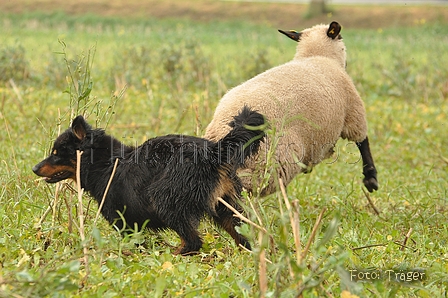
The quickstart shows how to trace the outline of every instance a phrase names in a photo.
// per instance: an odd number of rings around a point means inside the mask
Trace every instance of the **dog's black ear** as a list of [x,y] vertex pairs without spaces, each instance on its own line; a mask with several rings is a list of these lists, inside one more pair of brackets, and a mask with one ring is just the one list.
[[71,128],[74,134],[79,140],[83,140],[86,136],[87,132],[90,128],[90,127],[82,116],[78,116],[73,120]]
[[327,36],[333,39],[335,39],[339,34],[342,28],[340,24],[334,21],[329,25],[329,27],[327,31]]

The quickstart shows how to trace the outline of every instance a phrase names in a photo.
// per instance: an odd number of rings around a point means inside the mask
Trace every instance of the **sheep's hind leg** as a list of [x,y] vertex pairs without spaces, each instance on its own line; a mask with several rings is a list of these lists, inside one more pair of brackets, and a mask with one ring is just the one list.
[[364,176],[363,183],[370,193],[378,189],[377,173],[370,150],[368,138],[367,137],[361,142],[356,142],[361,155],[363,163],[363,172]]

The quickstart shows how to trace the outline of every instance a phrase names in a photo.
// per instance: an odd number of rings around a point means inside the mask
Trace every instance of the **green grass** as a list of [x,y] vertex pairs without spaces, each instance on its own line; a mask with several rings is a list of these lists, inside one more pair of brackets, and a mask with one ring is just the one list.
[[[320,211],[326,210],[310,250],[301,264],[295,263],[295,247],[289,215],[280,193],[262,199],[246,198],[246,216],[263,226],[275,241],[275,246],[248,225],[241,227],[255,246],[254,255],[238,250],[229,237],[206,222],[201,226],[205,243],[201,255],[189,257],[172,256],[172,252],[179,243],[176,234],[168,232],[156,235],[145,231],[123,240],[103,219],[93,226],[97,205],[85,195],[87,245],[89,249],[89,272],[87,279],[80,237],[77,228],[76,193],[66,187],[61,188],[55,209],[40,223],[40,218],[55,199],[55,187],[37,180],[30,168],[45,156],[59,130],[67,127],[77,99],[72,98],[76,81],[86,79],[86,62],[90,59],[88,79],[93,81],[92,91],[80,105],[80,110],[87,109],[91,120],[125,143],[140,143],[150,137],[171,133],[202,135],[221,96],[230,88],[267,68],[291,60],[296,45],[276,32],[276,28],[239,22],[220,22],[209,24],[171,20],[135,20],[89,16],[73,18],[65,14],[1,15],[2,24],[0,53],[24,54],[27,61],[0,59],[1,67],[25,68],[29,75],[0,80],[0,164],[0,225],[0,297],[163,297],[252,297],[260,295],[260,276],[267,275],[267,295],[281,297],[295,297],[299,289],[304,289],[304,297],[339,296],[344,289],[361,297],[441,297],[447,294],[448,262],[447,194],[448,140],[446,136],[448,116],[448,61],[446,24],[427,24],[411,28],[384,28],[379,31],[344,28],[343,34],[348,50],[348,70],[365,102],[369,123],[369,137],[378,172],[380,190],[370,196],[380,215],[375,213],[362,191],[362,174],[358,151],[352,144],[342,141],[337,144],[338,154],[315,168],[311,174],[298,176],[287,190],[290,201],[298,200],[302,249],[310,237],[312,228]],[[383,279],[378,282],[354,283],[344,269],[425,269],[427,280],[415,283],[399,283]],[[259,268],[261,252],[263,248],[270,262],[265,270]],[[404,248],[400,245],[411,228],[412,232]],[[75,219],[70,227],[69,214]]]

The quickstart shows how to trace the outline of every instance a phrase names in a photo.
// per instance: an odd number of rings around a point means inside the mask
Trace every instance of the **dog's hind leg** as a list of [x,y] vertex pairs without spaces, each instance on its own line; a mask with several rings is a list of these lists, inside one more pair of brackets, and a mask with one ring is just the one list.
[[185,256],[190,255],[197,254],[202,246],[202,241],[199,235],[197,229],[200,222],[191,223],[193,222],[185,222],[169,227],[172,229],[180,236],[181,240],[181,244],[176,251],[175,254],[180,254]]
[[[240,234],[236,231],[235,226],[239,226],[241,224],[240,219],[234,216],[233,212],[221,203],[216,206],[216,215],[212,216],[215,222],[220,226],[227,232],[228,232],[235,241],[237,245],[241,245],[247,249],[251,250],[251,246],[247,238]],[[233,199],[230,199],[228,195],[226,195],[222,198],[238,211],[241,212],[242,208],[238,205],[237,205]]]

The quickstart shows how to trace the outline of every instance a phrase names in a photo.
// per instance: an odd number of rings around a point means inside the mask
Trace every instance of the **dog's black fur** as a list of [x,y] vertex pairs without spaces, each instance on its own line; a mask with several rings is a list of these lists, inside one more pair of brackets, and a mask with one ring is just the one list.
[[[94,129],[80,116],[74,119],[71,127],[59,136],[54,143],[51,155],[32,168],[34,173],[43,177],[46,182],[53,183],[70,178],[76,180],[76,150],[84,151],[81,157],[80,179],[81,187],[88,191],[100,204],[113,168],[115,159],[120,159],[101,213],[111,224],[115,224],[120,230],[124,230],[125,226],[132,227],[136,224],[141,227],[146,223],[146,227],[153,230],[172,229],[180,236],[182,243],[176,252],[184,255],[196,252],[202,247],[202,241],[197,230],[200,221],[206,214],[232,236],[236,243],[250,249],[250,245],[247,239],[235,230],[235,226],[240,224],[231,211],[216,199],[221,197],[237,210],[242,211],[237,201],[241,198],[242,185],[236,174],[236,169],[243,165],[245,159],[258,150],[264,134],[260,126],[264,124],[264,116],[245,107],[230,124],[232,131],[217,143],[197,137],[178,135],[169,135],[150,139],[138,147],[126,146],[100,129]],[[123,215],[125,222],[120,218],[119,212]]]

